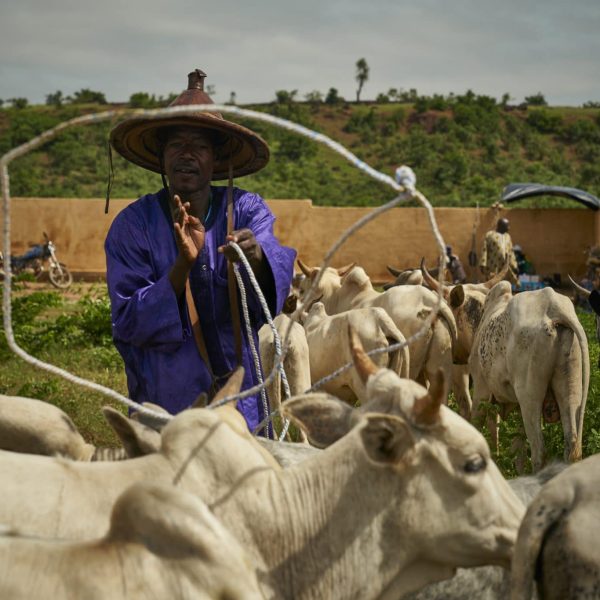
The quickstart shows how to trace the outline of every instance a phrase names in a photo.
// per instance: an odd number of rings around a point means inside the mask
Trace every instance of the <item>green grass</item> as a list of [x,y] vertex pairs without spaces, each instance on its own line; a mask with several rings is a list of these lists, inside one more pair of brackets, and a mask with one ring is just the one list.
[[[29,292],[27,283],[20,283],[13,299],[13,325],[17,342],[27,351],[39,359],[65,369],[74,374],[111,388],[123,394],[127,394],[126,381],[122,360],[111,342],[110,309],[104,284],[78,290],[80,295],[45,290]],[[41,399],[58,406],[69,414],[86,439],[98,445],[116,445],[116,438],[104,420],[100,408],[107,403],[125,412],[124,407],[100,394],[88,390],[28,364],[11,352],[3,335],[0,339],[0,393]],[[589,340],[591,376],[584,423],[583,448],[584,457],[600,452],[600,371],[598,367],[599,347],[595,337],[595,322],[592,314],[577,312]],[[499,454],[495,458],[502,472],[508,477],[516,474],[510,449],[512,438],[519,433],[520,414],[515,411],[500,426]],[[563,459],[563,436],[561,424],[543,425],[543,432],[548,458]]]

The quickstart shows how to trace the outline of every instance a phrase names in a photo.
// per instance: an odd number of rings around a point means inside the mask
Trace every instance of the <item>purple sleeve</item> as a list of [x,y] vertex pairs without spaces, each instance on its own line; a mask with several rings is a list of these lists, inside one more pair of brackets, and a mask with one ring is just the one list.
[[[293,276],[293,267],[296,254],[296,250],[281,245],[274,234],[273,229],[275,218],[270,209],[259,195],[247,193],[245,199],[245,213],[239,221],[239,228],[246,227],[251,229],[260,245],[273,277],[273,287],[274,294],[265,297],[273,317],[280,312],[287,297],[288,297]],[[249,307],[255,315],[259,316],[259,322],[264,323],[264,315],[258,299],[254,293],[248,293]],[[253,289],[246,275],[244,277],[247,289]]]
[[151,346],[164,351],[171,350],[183,342],[185,334],[183,325],[187,319],[183,299],[178,301],[169,279],[168,272],[156,274],[153,268],[154,261],[148,246],[145,229],[141,223],[137,223],[135,215],[122,213],[115,220],[108,234],[105,244],[107,267],[107,284],[111,301],[113,336],[115,340],[136,346]]

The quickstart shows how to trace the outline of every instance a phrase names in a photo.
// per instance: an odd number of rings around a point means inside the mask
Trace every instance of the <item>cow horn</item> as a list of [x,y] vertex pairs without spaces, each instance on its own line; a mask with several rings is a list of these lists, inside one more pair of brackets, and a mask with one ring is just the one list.
[[400,270],[393,267],[389,265],[386,265],[387,270],[395,277],[399,276],[403,271]]
[[509,264],[508,259],[500,272],[495,275],[489,280],[483,284],[483,285],[489,289],[493,287],[498,283],[504,280],[508,272],[509,268]]
[[[430,288],[435,292],[439,293],[440,284],[430,273],[425,265],[425,257],[422,257],[420,267],[425,281]],[[446,289],[444,285],[443,290],[445,296],[446,294]]]
[[442,370],[438,370],[430,382],[430,387],[426,394],[422,397],[417,399],[413,406],[412,414],[413,420],[416,425],[427,426],[435,425],[440,419],[440,407],[445,402],[447,394],[446,383],[444,374]]
[[350,324],[348,326],[348,335],[350,343],[352,356],[354,365],[362,381],[366,383],[369,376],[374,374],[380,370],[379,368],[365,352],[359,337]]
[[357,263],[353,262],[349,264],[337,269],[337,272],[340,277],[342,277],[345,275],[355,267]]
[[569,274],[568,276],[570,281],[573,287],[579,292],[584,295],[585,298],[589,298],[591,294],[591,291],[586,289],[580,285],[575,282]]
[[221,400],[232,395],[238,394],[241,388],[245,372],[244,367],[239,365],[222,388],[217,393],[208,406],[213,406]]
[[313,272],[314,272],[315,268],[313,268],[309,267],[298,258],[297,263],[303,273],[306,277],[311,277]]

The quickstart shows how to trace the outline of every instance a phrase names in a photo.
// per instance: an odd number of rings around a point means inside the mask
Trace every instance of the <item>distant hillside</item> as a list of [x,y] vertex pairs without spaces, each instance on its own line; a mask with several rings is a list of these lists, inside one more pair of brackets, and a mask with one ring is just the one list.
[[[488,205],[498,200],[502,188],[509,182],[530,182],[574,186],[600,196],[600,110],[595,108],[521,107],[502,106],[489,97],[469,93],[440,101],[438,97],[420,99],[414,103],[340,103],[336,104],[284,102],[248,107],[292,119],[321,132],[342,143],[360,158],[375,168],[389,174],[400,164],[409,164],[417,174],[419,187],[436,206],[461,206]],[[330,150],[297,135],[256,122],[247,122],[268,140],[272,153],[271,163],[261,173],[241,179],[236,184],[261,193],[265,198],[310,198],[318,205],[378,205],[394,196],[392,190],[373,181]],[[30,154],[10,165],[11,195],[16,196],[103,197],[108,176],[107,138],[111,123],[68,130],[38,151]],[[110,109],[111,105],[70,105],[61,107],[38,106],[0,109],[0,154],[64,120],[80,114]],[[160,177],[133,166],[113,153],[115,178],[111,195],[116,198],[136,197],[161,187]],[[521,206],[578,206],[566,200],[543,198],[529,201]]]

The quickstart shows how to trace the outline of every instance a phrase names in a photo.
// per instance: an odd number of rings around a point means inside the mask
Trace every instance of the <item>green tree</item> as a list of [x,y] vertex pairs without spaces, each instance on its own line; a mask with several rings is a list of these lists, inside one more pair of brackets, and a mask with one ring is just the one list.
[[330,88],[326,96],[325,101],[326,104],[337,104],[344,101],[343,97],[339,96],[338,91],[337,89],[332,87],[333,88]]
[[62,91],[58,90],[54,93],[48,94],[46,97],[46,105],[53,106],[61,107],[64,99]]
[[131,95],[129,99],[129,106],[133,108],[151,108],[159,106],[161,99],[157,100],[154,94],[150,95],[145,92],[138,92]]
[[70,99],[72,104],[87,104],[91,103],[104,104],[108,104],[105,95],[101,92],[92,90],[88,88],[83,88],[75,93]]
[[360,95],[365,82],[368,80],[369,74],[369,67],[367,63],[365,58],[360,58],[356,63],[356,71],[355,78],[359,85],[356,94],[356,102],[358,103],[360,100]]
[[533,106],[547,106],[547,102],[544,96],[541,92],[537,92],[539,93],[529,96],[525,97],[525,104]]
[[279,90],[275,92],[276,98],[276,102],[279,104],[289,104],[294,103],[298,92],[299,91],[295,89],[290,91],[284,90]]
[[322,103],[324,98],[322,93],[321,92],[317,90],[313,90],[313,91],[306,93],[304,97],[307,102],[311,104],[317,104]]
[[18,97],[16,98],[12,98],[8,99],[8,102],[10,102],[13,108],[19,109],[23,109],[27,107],[29,103],[28,104],[28,99],[23,97]]
[[509,93],[504,93],[501,98],[500,104],[503,109],[507,109],[506,108],[511,100],[511,97]]

